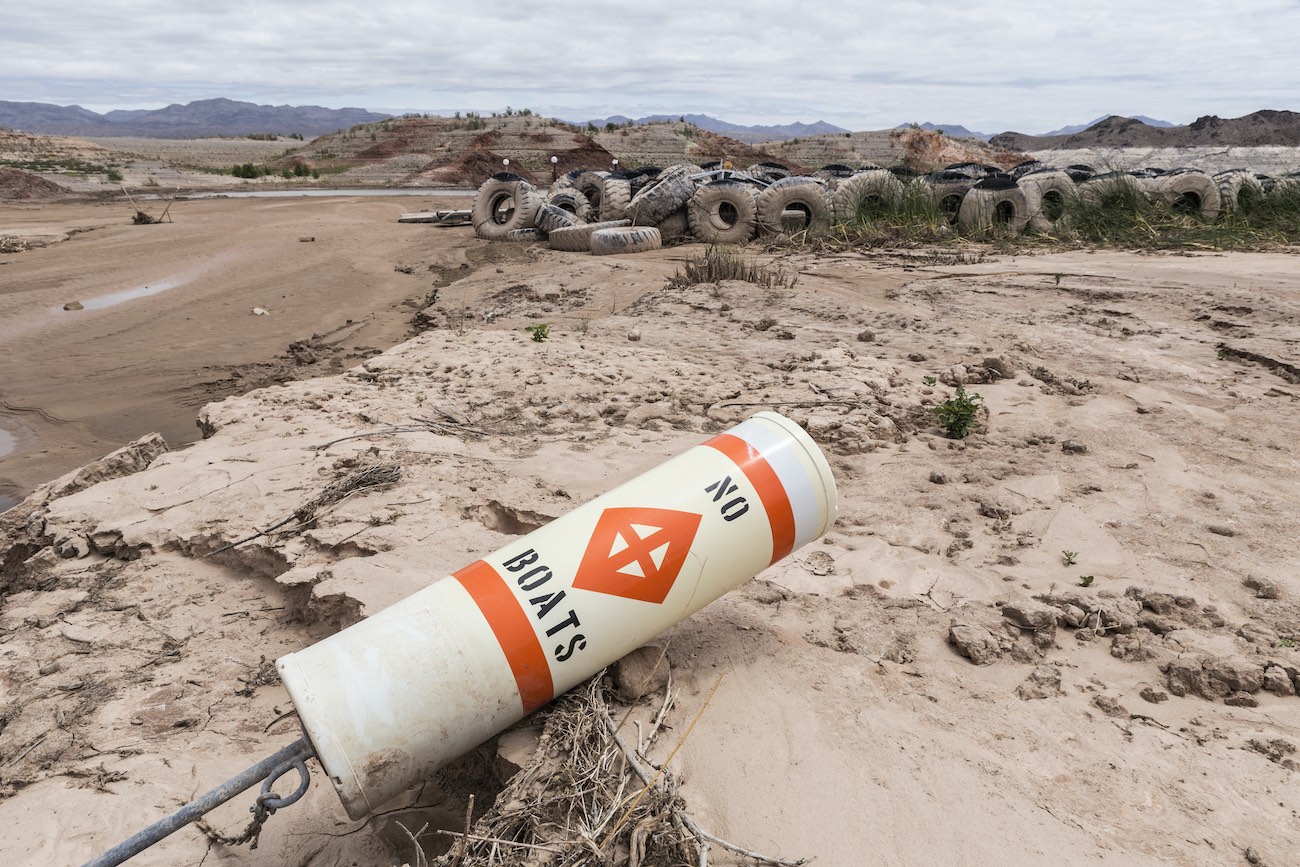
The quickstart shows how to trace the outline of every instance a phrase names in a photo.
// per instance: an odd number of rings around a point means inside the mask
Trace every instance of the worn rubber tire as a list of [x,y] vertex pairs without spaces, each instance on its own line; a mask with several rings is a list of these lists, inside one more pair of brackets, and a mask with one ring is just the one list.
[[579,220],[575,215],[561,208],[545,202],[538,210],[535,217],[535,227],[547,235],[558,229],[580,224],[584,221]]
[[601,209],[603,197],[604,180],[608,177],[609,172],[600,170],[587,170],[578,175],[572,182],[572,186],[584,195],[591,206],[591,216],[599,215]]
[[1079,184],[1078,191],[1082,200],[1091,206],[1112,207],[1117,203],[1117,199],[1148,194],[1141,180],[1129,174],[1118,172],[1108,172],[1093,177]]
[[961,204],[966,194],[973,187],[975,182],[971,179],[957,180],[934,180],[927,178],[923,180],[928,188],[935,205],[942,217],[946,219],[949,226],[955,226],[958,220]]
[[588,222],[592,216],[593,212],[591,204],[587,197],[579,188],[572,186],[552,187],[546,196],[545,202],[573,214],[581,222]]
[[896,211],[903,197],[903,184],[888,170],[870,170],[858,173],[840,182],[831,196],[831,206],[835,221],[846,224],[857,224],[870,219],[873,213]]
[[503,240],[511,242],[534,243],[546,240],[546,234],[538,228],[522,228],[520,229],[513,229],[507,232]]
[[1220,192],[1222,211],[1250,210],[1252,202],[1264,193],[1264,187],[1254,173],[1244,169],[1236,169],[1218,173],[1214,177]]
[[603,221],[612,220],[619,220],[627,218],[629,208],[632,196],[632,183],[630,179],[609,177],[605,179],[599,218]]
[[610,255],[643,252],[658,249],[662,246],[661,234],[656,227],[632,226],[628,227],[601,229],[594,231],[591,236],[591,251],[593,255]]
[[548,236],[549,244],[552,249],[569,252],[589,252],[591,248],[591,236],[593,232],[603,229],[626,227],[631,225],[629,220],[624,219],[576,225],[557,229]]
[[1028,213],[1028,229],[1044,234],[1056,234],[1060,232],[1071,202],[1078,194],[1076,184],[1065,171],[1032,171],[1020,177],[1017,183],[1024,194]]
[[1206,222],[1212,222],[1217,219],[1222,209],[1222,201],[1218,184],[1208,175],[1199,170],[1167,172],[1154,179],[1152,197],[1177,211],[1197,215]]
[[[543,200],[542,194],[536,187],[522,180],[509,181],[490,179],[480,186],[471,213],[471,221],[478,237],[489,240],[503,240],[511,230],[533,228],[535,215]],[[502,206],[511,200],[514,208],[503,211]]]
[[574,169],[567,172],[557,178],[551,185],[551,189],[575,188],[575,181],[587,170],[581,169]]
[[786,221],[785,211],[795,211],[802,214],[804,225],[794,231],[820,232],[828,228],[832,218],[830,199],[823,185],[806,176],[796,176],[777,181],[757,195],[759,232],[765,234],[783,234],[791,232]]
[[757,230],[757,197],[755,188],[750,184],[736,180],[722,180],[706,184],[695,191],[687,205],[687,216],[691,234],[698,241],[714,244],[743,244],[754,238]]
[[755,173],[760,173],[774,182],[786,178],[790,177],[794,174],[788,167],[780,163],[772,162],[761,162],[750,166],[749,171]]
[[852,167],[841,164],[827,164],[813,172],[813,177],[825,181],[828,185],[829,189],[834,190],[840,182],[852,176],[856,172]]
[[687,209],[684,205],[664,219],[657,227],[661,236],[661,243],[665,246],[692,239]]
[[1002,229],[1016,235],[1022,232],[1028,222],[1029,212],[1024,192],[1013,183],[1010,187],[999,184],[992,188],[976,185],[967,192],[960,207],[957,224],[962,233],[968,235],[983,234],[995,229]]
[[668,216],[684,206],[696,189],[690,176],[699,172],[699,167],[685,164],[670,167],[661,172],[653,184],[643,188],[631,199],[628,215],[636,226],[656,226]]

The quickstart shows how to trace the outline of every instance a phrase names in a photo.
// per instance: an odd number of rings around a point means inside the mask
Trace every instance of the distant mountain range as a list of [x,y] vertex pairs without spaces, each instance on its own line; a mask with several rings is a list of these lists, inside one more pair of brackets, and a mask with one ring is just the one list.
[[633,119],[621,114],[600,119],[577,122],[581,126],[593,125],[601,129],[612,123],[618,126],[684,121],[707,131],[722,135],[749,144],[773,141],[782,141],[822,134],[845,133],[849,130],[821,121],[810,124],[800,122],[784,125],[761,125],[747,126],[730,123],[706,115],[688,114],[684,115],[654,115]]
[[[1072,125],[1048,132],[1036,134],[1038,136],[1050,136],[1071,135],[1079,133],[1091,128],[1109,119],[1113,115],[1102,115],[1085,124]],[[1144,124],[1151,127],[1168,128],[1176,125],[1169,122],[1152,118],[1142,115],[1128,116],[1128,119],[1139,121]]]
[[1237,118],[1224,119],[1216,116],[1204,116],[1189,124],[1176,126],[1157,121],[1157,125],[1151,125],[1140,119],[1111,116],[1094,123],[1077,132],[1042,136],[1034,136],[1013,132],[1002,133],[992,137],[991,144],[1024,152],[1043,150],[1110,147],[1263,146],[1271,145],[1300,147],[1300,112],[1262,110]]
[[167,138],[190,138],[257,133],[298,134],[310,138],[361,123],[383,120],[392,116],[356,108],[330,109],[317,106],[272,106],[218,98],[190,102],[186,105],[174,104],[155,110],[116,110],[101,114],[75,105],[66,107],[40,103],[0,101],[0,126],[31,133],[91,136],[133,136]]

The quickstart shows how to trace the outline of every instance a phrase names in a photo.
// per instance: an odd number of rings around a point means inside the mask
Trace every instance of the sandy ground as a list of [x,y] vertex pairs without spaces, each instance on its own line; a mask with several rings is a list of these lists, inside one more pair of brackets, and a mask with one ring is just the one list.
[[[172,203],[170,224],[135,226],[127,203],[0,204],[0,234],[49,244],[43,248],[0,256],[0,422],[13,439],[0,437],[0,495],[12,498],[147,431],[158,431],[177,446],[198,438],[194,415],[207,400],[288,378],[344,368],[411,335],[412,299],[423,299],[442,278],[423,261],[434,231],[395,230],[398,213],[466,204],[449,198],[341,198],[333,199],[197,200]],[[462,251],[447,254],[452,270],[468,260]],[[155,202],[141,206],[158,216],[164,205]],[[74,301],[86,309],[63,310]]]
[[[68,454],[66,469],[156,428],[171,438],[191,406],[207,438],[171,453],[147,438],[113,460],[41,487],[0,522],[1,593],[0,862],[74,865],[295,738],[289,700],[264,663],[353,622],[761,409],[775,408],[802,423],[829,455],[840,490],[840,519],[831,532],[671,631],[669,653],[681,697],[669,723],[683,733],[722,672],[721,684],[674,761],[687,807],[705,828],[754,850],[834,866],[939,864],[1291,865],[1300,849],[1297,555],[1300,291],[1294,254],[1149,255],[1095,251],[988,257],[975,253],[769,254],[798,284],[769,292],[739,281],[671,288],[665,281],[692,247],[601,259],[394,223],[392,202],[200,203],[170,227],[123,227],[119,211],[64,205],[2,211],[6,224],[101,228],[0,264],[6,357],[3,390],[21,445],[0,471],[27,488],[56,472],[25,443]],[[326,781],[269,822],[258,850],[223,851],[187,828],[132,864],[395,865],[414,858],[399,824],[454,827],[470,790],[484,800],[499,783],[462,768],[361,823],[348,822]],[[329,358],[348,370],[220,399],[203,385],[270,360],[289,342],[346,322],[375,322]],[[359,465],[376,459],[402,466],[396,486],[345,500],[309,525],[203,557],[280,520]],[[961,383],[983,397],[978,430],[963,441],[944,438],[929,410]],[[405,327],[378,312],[431,292],[419,336],[352,366],[362,349]],[[177,288],[101,310],[48,309],[180,275]],[[236,801],[213,820],[229,834],[243,828],[246,804]],[[522,328],[545,321],[551,338],[534,343]]]

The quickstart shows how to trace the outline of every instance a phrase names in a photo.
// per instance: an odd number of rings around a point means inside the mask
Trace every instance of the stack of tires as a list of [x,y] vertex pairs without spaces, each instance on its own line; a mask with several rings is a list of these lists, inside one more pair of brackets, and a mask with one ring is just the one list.
[[758,236],[823,232],[833,224],[871,223],[899,213],[903,200],[928,197],[948,224],[965,234],[1017,234],[1027,230],[1049,235],[1064,233],[1067,216],[1076,201],[1104,207],[1124,207],[1148,198],[1211,222],[1223,212],[1241,208],[1276,183],[1300,186],[1300,178],[1272,179],[1235,169],[1212,176],[1196,169],[1146,169],[1098,174],[1091,166],[1072,165],[1062,170],[1031,161],[1007,171],[977,163],[958,163],[926,175],[867,166],[858,169],[830,164],[809,175],[792,175],[784,165],[763,163],[712,181],[700,166],[687,164],[611,172],[577,171],[564,175],[546,193],[516,175],[496,174],[480,187],[471,216],[478,237],[493,240],[548,242],[553,249],[600,254],[646,251],[686,239],[711,244],[743,244]]

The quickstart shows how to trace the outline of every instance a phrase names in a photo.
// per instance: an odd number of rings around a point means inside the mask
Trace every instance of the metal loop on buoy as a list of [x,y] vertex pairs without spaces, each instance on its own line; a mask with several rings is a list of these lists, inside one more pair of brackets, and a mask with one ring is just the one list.
[[[270,812],[294,804],[303,797],[308,789],[311,781],[310,774],[302,758],[296,758],[273,770],[264,783],[260,794],[257,800],[257,804],[264,807]],[[300,776],[300,783],[296,790],[281,799],[271,790],[274,784],[291,770],[297,770]]]

